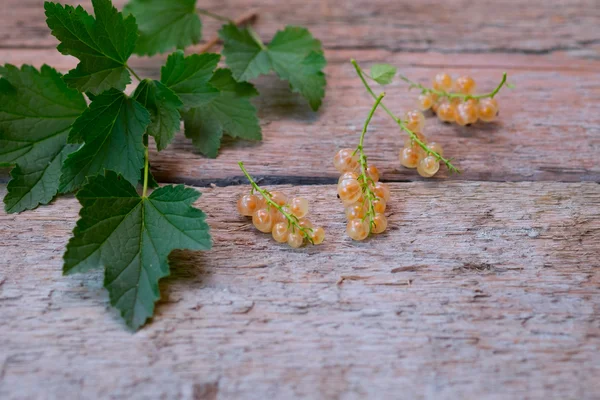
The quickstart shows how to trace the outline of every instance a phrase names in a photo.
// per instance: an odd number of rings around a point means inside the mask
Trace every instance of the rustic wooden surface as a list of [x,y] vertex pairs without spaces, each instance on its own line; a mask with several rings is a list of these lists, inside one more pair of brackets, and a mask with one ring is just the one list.
[[[346,1],[207,0],[201,6],[234,17],[256,8],[261,14],[255,29],[266,39],[285,24],[305,25],[323,41],[329,63],[327,96],[321,112],[314,114],[274,76],[256,80],[261,96],[256,100],[265,138],[262,143],[227,142],[216,161],[199,156],[181,134],[167,151],[150,155],[155,175],[162,183],[183,183],[198,187],[204,194],[196,204],[208,213],[216,248],[206,253],[177,252],[172,255],[173,274],[161,283],[161,299],[154,320],[136,334],[129,333],[109,304],[100,273],[62,277],[60,260],[80,207],[72,197],[60,198],[53,205],[17,215],[0,214],[0,399],[47,398],[192,398],[196,399],[265,398],[549,399],[600,399],[600,128],[600,8],[597,1],[408,1],[360,0]],[[425,181],[398,166],[397,153],[404,140],[383,113],[375,116],[366,144],[368,153],[392,187],[388,233],[358,244],[344,236],[344,218],[335,196],[336,171],[329,165],[336,149],[353,145],[371,102],[348,61],[352,57],[366,66],[375,62],[392,62],[405,74],[426,83],[439,70],[473,75],[483,89],[492,88],[505,70],[518,89],[500,94],[501,119],[495,124],[462,128],[427,120],[426,136],[439,140],[464,174],[448,177],[444,169],[435,179]],[[276,244],[234,213],[234,199],[247,189],[236,164],[241,159],[264,183],[283,184],[283,190],[310,197],[313,217],[328,230],[324,245],[296,250]],[[77,62],[58,53],[45,25],[41,0],[2,0],[0,6],[0,63],[41,65],[45,62],[65,72]],[[386,104],[399,112],[411,108],[415,95],[396,82],[387,88]],[[165,57],[135,58],[131,64],[145,76],[156,77]],[[219,25],[204,18],[206,38],[213,36]],[[6,194],[7,170],[0,170],[0,196]]]

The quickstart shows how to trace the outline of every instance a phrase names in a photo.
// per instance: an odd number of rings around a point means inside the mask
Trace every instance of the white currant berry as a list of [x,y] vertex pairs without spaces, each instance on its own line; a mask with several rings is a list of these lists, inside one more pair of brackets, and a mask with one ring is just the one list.
[[362,194],[362,189],[360,184],[358,180],[354,179],[346,179],[338,184],[338,194],[341,200],[345,203],[353,203],[357,201],[361,198]]
[[437,115],[440,120],[444,122],[454,122],[456,117],[456,109],[455,105],[449,102],[442,102],[437,109]]
[[480,100],[478,106],[478,115],[481,120],[485,122],[489,122],[493,121],[496,117],[498,113],[498,104],[496,100],[491,98],[484,98]]
[[365,239],[368,235],[370,230],[369,227],[369,223],[367,220],[357,219],[353,219],[348,221],[346,228],[346,232],[348,236],[354,240],[360,241]]
[[309,203],[307,199],[302,197],[293,197],[290,201],[288,206],[292,214],[298,218],[304,217],[308,212],[309,207]]
[[241,215],[246,216],[250,216],[258,209],[259,201],[258,197],[253,194],[247,194],[238,199],[237,206],[238,211]]
[[378,182],[380,178],[380,174],[376,166],[370,164],[366,170],[366,172],[367,176],[374,182]]
[[440,166],[439,162],[434,156],[430,155],[421,160],[417,168],[417,172],[424,177],[430,177],[434,175],[438,172]]
[[346,148],[338,151],[334,157],[334,165],[337,170],[341,173],[354,171],[358,168],[359,164],[359,158],[357,153],[356,155],[353,149]]
[[255,227],[260,231],[266,233],[271,232],[273,226],[273,222],[271,212],[263,207],[262,209],[256,210],[252,216],[252,220]]
[[400,162],[404,167],[413,169],[417,167],[419,161],[422,157],[422,152],[418,149],[413,146],[411,147],[406,147],[402,149],[399,156]]
[[374,186],[372,192],[378,197],[383,199],[387,202],[389,202],[390,196],[390,192],[389,188],[386,184],[381,182],[377,182]]
[[272,192],[271,193],[271,200],[276,204],[280,206],[286,205],[287,201],[287,196],[283,193],[279,191],[274,191]]
[[287,243],[293,248],[297,248],[303,245],[304,241],[304,238],[297,228],[295,231],[289,232],[287,239]]
[[272,235],[275,241],[280,242],[278,243],[283,243],[287,241],[289,233],[288,224],[287,222],[278,222],[273,226],[272,231]]
[[371,232],[377,234],[384,232],[387,228],[388,223],[386,218],[383,214],[379,213],[375,215],[373,219],[373,223],[371,227]]
[[420,110],[423,111],[429,110],[433,105],[435,102],[432,94],[430,93],[423,93],[418,96],[418,98],[417,105]]
[[417,110],[413,110],[406,113],[405,118],[405,126],[413,132],[422,132],[425,122],[425,118],[422,112]]
[[475,93],[476,84],[474,79],[468,76],[461,76],[455,80],[454,85],[454,90],[459,93],[469,95]]
[[365,204],[361,202],[362,203],[357,202],[346,207],[345,212],[347,219],[361,219],[365,217],[367,213],[367,208]]
[[372,205],[376,213],[382,214],[385,212],[387,203],[386,202],[383,198],[378,198],[372,202]]
[[463,126],[477,122],[478,116],[478,106],[476,102],[472,99],[471,99],[459,104],[456,108],[455,120],[457,124]]
[[443,156],[443,150],[442,145],[436,142],[432,142],[428,144],[429,149],[437,153],[441,156]]
[[433,84],[432,82],[433,89],[441,91],[445,91],[447,92],[451,90],[452,86],[452,79],[450,75],[446,73],[439,73],[434,77]]
[[346,172],[339,176],[338,183],[339,183],[344,180],[349,179],[356,179],[356,181],[359,177],[358,173],[353,171],[349,172]]
[[321,244],[324,240],[325,236],[325,232],[323,228],[321,227],[317,227],[312,231],[311,235],[312,241],[313,239],[313,244],[317,245]]

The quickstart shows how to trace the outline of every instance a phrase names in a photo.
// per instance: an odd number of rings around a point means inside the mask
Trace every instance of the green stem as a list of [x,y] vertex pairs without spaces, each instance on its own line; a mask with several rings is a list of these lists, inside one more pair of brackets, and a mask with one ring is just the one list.
[[144,137],[144,144],[145,148],[144,153],[144,167],[143,188],[142,197],[146,197],[147,193],[148,182],[149,170],[149,157],[148,138],[146,134]]
[[312,244],[314,244],[311,234],[312,230],[301,226],[300,227],[299,220],[296,216],[285,211],[283,207],[276,203],[271,199],[271,194],[266,190],[259,187],[258,185],[249,174],[245,168],[244,164],[241,160],[238,164],[240,168],[246,177],[249,181],[254,191],[258,191],[268,204],[276,209],[284,215],[288,222],[288,225],[293,227],[292,230],[298,229],[304,237]]
[[230,23],[235,23],[230,19],[214,13],[210,12],[206,10],[197,8],[196,11],[199,14],[207,16],[217,20]]
[[457,98],[465,100],[471,99],[475,99],[492,98],[499,92],[502,87],[506,85],[507,73],[505,72],[502,77],[501,81],[493,91],[485,94],[476,95],[472,95],[459,93],[455,93],[437,90],[432,88],[428,88],[421,84],[413,81],[403,75],[399,74],[400,79],[406,82],[412,87],[416,87],[420,89],[424,93],[431,93],[436,95],[440,97],[444,97],[450,99]]
[[[450,172],[460,172],[451,162],[451,161],[443,157],[438,153],[429,148],[426,144],[421,141],[416,134],[406,127],[403,121],[399,118],[388,108],[381,102],[381,106],[386,112],[399,126],[403,130],[410,136],[412,140],[420,146],[423,150],[432,155],[438,160],[444,162]],[[364,76],[364,72],[355,60],[353,58],[351,62],[354,66],[357,73],[363,84],[372,97],[376,99],[378,97],[371,88]]]
[[136,73],[129,65],[125,65],[126,68],[140,83],[142,80]]
[[247,29],[249,34],[250,34],[255,41],[261,48],[263,50],[267,50],[266,46],[265,46],[260,37],[257,33],[252,27],[248,27]]
[[373,202],[376,198],[370,187],[371,178],[367,174],[368,165],[366,156],[364,153],[364,139],[370,122],[373,116],[375,111],[380,104],[386,93],[382,93],[376,98],[375,102],[370,111],[363,127],[358,145],[355,152],[358,151],[359,155],[359,162],[361,167],[362,189],[363,193],[367,196],[365,200],[368,202],[368,211],[367,215],[370,220],[370,227],[375,225],[374,219],[375,213]]

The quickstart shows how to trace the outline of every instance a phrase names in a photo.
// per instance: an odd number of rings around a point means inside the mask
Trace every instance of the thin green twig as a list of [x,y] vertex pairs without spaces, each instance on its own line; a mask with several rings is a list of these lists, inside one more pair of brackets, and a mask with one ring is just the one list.
[[126,68],[140,83],[142,80],[136,73],[129,65],[125,65]]
[[[406,126],[403,120],[399,118],[388,108],[381,102],[381,106],[386,112],[399,126],[403,130],[411,137],[412,141],[418,144],[427,154],[431,154],[439,161],[443,162],[451,173],[453,172],[460,173],[460,171],[452,164],[450,160],[443,157],[438,153],[434,151],[418,138],[418,136]],[[375,100],[377,96],[371,88],[364,76],[364,72],[358,64],[353,58],[350,62],[353,64],[358,75],[366,89]]]
[[404,81],[408,83],[411,87],[415,87],[421,90],[422,93],[431,93],[436,95],[440,97],[444,97],[450,99],[458,98],[463,100],[474,99],[493,98],[500,90],[504,86],[509,87],[507,82],[507,73],[505,72],[502,77],[501,81],[494,90],[488,93],[477,95],[471,95],[467,94],[457,93],[442,91],[431,88],[426,87],[419,83],[411,80],[405,76],[400,74],[398,76]]
[[312,229],[307,228],[300,225],[299,219],[294,215],[285,211],[283,207],[274,202],[271,198],[271,193],[265,189],[260,188],[246,170],[242,161],[241,160],[238,164],[240,168],[252,186],[253,190],[257,191],[264,198],[268,205],[276,209],[284,215],[288,222],[288,227],[292,226],[292,231],[293,233],[297,228],[306,240],[307,239],[311,244],[314,244],[311,233]]
[[149,156],[148,139],[147,135],[144,135],[144,147],[145,145],[144,154],[144,167],[143,188],[142,197],[146,197],[147,193],[148,184],[149,168]]

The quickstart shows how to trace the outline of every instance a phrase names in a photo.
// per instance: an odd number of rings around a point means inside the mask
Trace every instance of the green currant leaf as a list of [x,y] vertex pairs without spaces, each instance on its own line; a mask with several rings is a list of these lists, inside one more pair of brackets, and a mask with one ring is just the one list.
[[233,78],[230,70],[224,69],[218,69],[209,83],[220,91],[219,96],[202,106],[193,108],[186,112],[182,113],[186,137],[190,138],[197,149],[203,154],[212,158],[216,157],[221,144],[221,140],[224,133],[232,137],[237,137],[249,140],[261,140],[262,136],[258,118],[256,114],[256,108],[251,104],[250,99],[258,94],[253,85],[246,82],[236,82]]
[[92,0],[95,15],[95,19],[80,6],[76,7],[49,2],[45,2],[46,21],[54,36],[61,42],[57,48],[62,54],[74,56],[80,60],[76,68],[70,71],[64,78],[68,85],[83,92],[88,91],[96,95],[112,88],[123,90],[131,80],[127,65],[127,61],[135,47],[138,35],[138,31],[134,16],[125,17],[113,6],[110,0]]
[[320,106],[325,93],[326,80],[323,71],[326,63],[320,41],[314,38],[306,28],[288,26],[283,30],[277,32],[270,43],[266,46],[258,41],[249,30],[239,28],[233,24],[227,24],[218,32],[224,43],[223,53],[234,77],[238,80],[249,80],[273,70],[278,74],[280,78],[288,81],[292,90],[299,93],[307,99],[312,109],[316,111]]
[[205,221],[205,213],[191,206],[201,195],[196,190],[179,185],[162,187],[154,191],[147,197],[140,197],[132,185],[112,171],[106,171],[106,175],[93,177],[77,194],[77,198],[82,206],[79,219],[66,249],[63,270],[64,274],[78,273],[101,267],[105,269],[104,285],[109,292],[111,304],[119,310],[126,323],[133,329],[138,329],[153,315],[155,302],[160,298],[158,283],[161,278],[169,275],[168,255],[174,249],[207,250],[211,248],[209,228]]
[[139,27],[140,36],[135,49],[136,54],[143,55],[153,55],[157,53],[163,53],[174,48],[184,48],[190,45],[199,43],[201,36],[202,24],[196,12],[196,0],[130,0],[123,10],[125,14],[133,14]]
[[69,155],[63,165],[59,188],[61,192],[73,191],[81,187],[86,181],[86,177],[103,174],[105,169],[116,171],[132,184],[136,184],[139,180],[139,172],[144,164],[144,147],[142,138],[151,120],[149,112],[139,103],[116,89],[112,89],[97,96],[84,113],[75,121],[69,136],[69,142],[86,142],[79,150]]
[[0,81],[0,165],[16,165],[11,172],[12,179],[7,186],[8,192],[4,200],[6,212],[12,213],[34,208],[41,204],[46,204],[54,198],[58,190],[61,165],[65,157],[79,146],[67,145],[67,137],[71,126],[76,119],[86,108],[86,103],[81,93],[67,87],[57,71],[45,64],[40,71],[26,64],[20,69],[10,64],[0,68],[0,73],[3,77]]
[[370,73],[371,71],[371,78],[381,85],[385,85],[391,83],[397,71],[397,68],[391,65],[387,64],[374,64],[371,68]]
[[211,101],[219,96],[219,90],[209,84],[209,80],[211,79],[220,59],[220,55],[211,53],[195,54],[185,57],[183,51],[178,51],[169,55],[166,63],[161,70],[161,82],[175,92],[179,97],[183,103],[183,109],[187,110],[193,107],[199,107]]
[[172,90],[165,86],[160,82],[155,80],[145,79],[138,86],[132,97],[145,107],[150,112],[151,118],[151,122],[147,129],[147,133],[155,138],[157,147],[159,151],[167,147],[180,127],[180,114],[178,110],[183,104],[179,98]]

